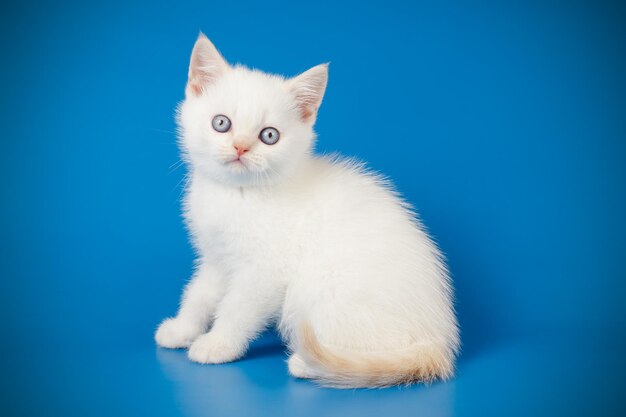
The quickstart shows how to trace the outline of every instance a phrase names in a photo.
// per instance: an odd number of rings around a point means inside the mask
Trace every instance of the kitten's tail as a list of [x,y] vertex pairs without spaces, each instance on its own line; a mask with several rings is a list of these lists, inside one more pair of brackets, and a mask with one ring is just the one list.
[[320,344],[313,330],[308,322],[303,322],[299,330],[301,353],[306,364],[313,370],[311,377],[322,385],[339,388],[371,388],[418,382],[429,382],[436,379],[448,379],[454,374],[454,352],[444,346],[426,345],[414,345],[408,348],[395,351],[375,352],[360,352],[342,351],[341,353]]

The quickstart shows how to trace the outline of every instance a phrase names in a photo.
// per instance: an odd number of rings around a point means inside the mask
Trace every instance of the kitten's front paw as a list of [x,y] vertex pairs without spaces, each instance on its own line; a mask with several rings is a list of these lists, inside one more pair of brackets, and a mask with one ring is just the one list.
[[191,346],[188,353],[188,357],[195,362],[207,364],[215,364],[231,362],[240,358],[245,352],[245,347],[235,343],[225,338],[210,332],[197,338]]
[[201,330],[196,327],[176,318],[170,318],[163,321],[157,330],[155,337],[157,344],[162,347],[169,348],[188,348],[196,338],[201,334]]

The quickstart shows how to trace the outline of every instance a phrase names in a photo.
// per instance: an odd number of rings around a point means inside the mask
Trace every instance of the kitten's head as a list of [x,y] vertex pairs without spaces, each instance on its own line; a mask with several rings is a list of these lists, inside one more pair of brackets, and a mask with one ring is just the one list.
[[275,181],[290,175],[298,164],[310,153],[315,136],[313,126],[327,83],[327,65],[319,65],[293,78],[288,79],[239,66],[230,66],[206,37],[201,33],[192,52],[185,98],[179,109],[182,148],[194,171],[230,185],[238,186],[257,185]]

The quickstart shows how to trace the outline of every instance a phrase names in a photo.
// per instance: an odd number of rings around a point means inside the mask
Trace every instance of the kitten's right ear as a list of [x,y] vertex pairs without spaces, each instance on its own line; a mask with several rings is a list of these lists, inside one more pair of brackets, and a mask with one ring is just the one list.
[[199,96],[202,92],[203,88],[210,85],[216,81],[229,67],[227,63],[209,39],[201,32],[194,46],[190,62],[186,92],[186,96]]

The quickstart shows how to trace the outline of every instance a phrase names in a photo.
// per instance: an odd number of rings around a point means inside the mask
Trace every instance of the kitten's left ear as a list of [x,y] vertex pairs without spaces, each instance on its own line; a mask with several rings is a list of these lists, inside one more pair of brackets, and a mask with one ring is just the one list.
[[328,74],[328,64],[322,64],[316,66],[297,76],[287,81],[288,87],[293,94],[301,117],[304,122],[314,122],[319,108],[321,104],[327,84]]
[[203,88],[210,85],[216,81],[229,67],[227,63],[209,39],[201,32],[194,46],[190,62],[186,91],[186,95],[200,96]]

